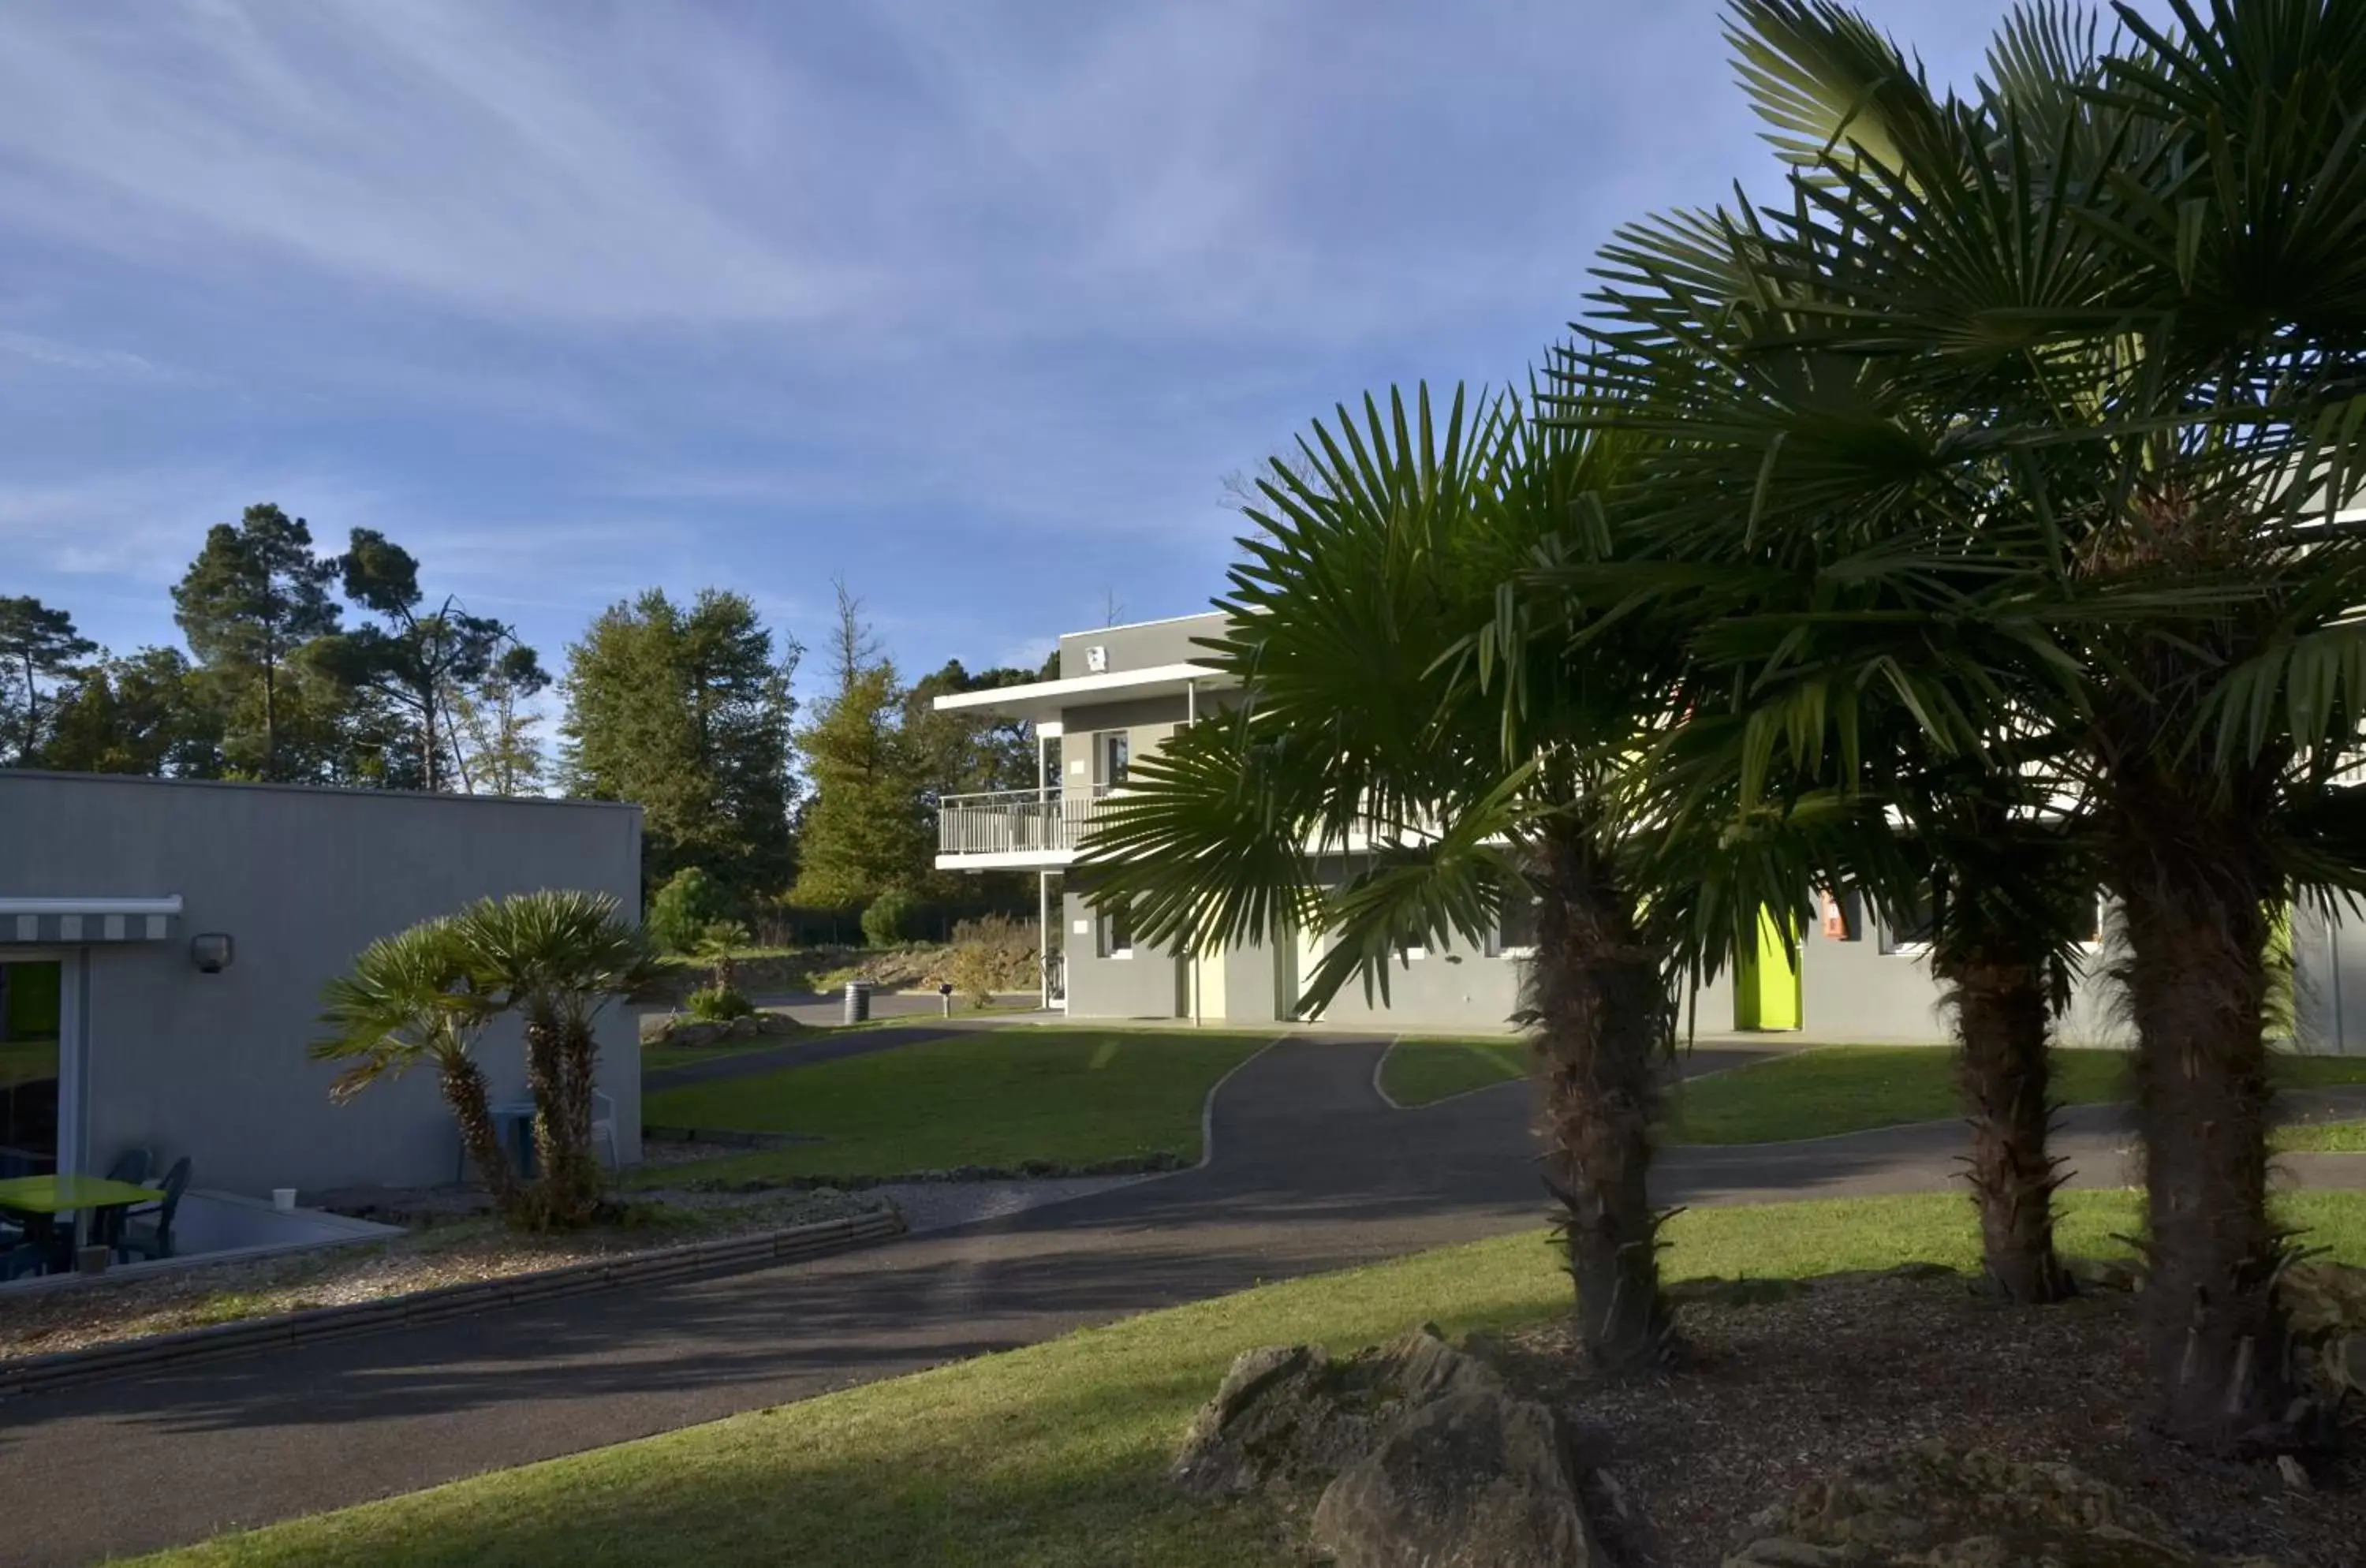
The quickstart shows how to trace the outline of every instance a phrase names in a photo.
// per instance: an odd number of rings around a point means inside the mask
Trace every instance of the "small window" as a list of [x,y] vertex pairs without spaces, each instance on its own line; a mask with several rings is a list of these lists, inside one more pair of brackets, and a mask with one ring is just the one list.
[[1519,957],[1530,955],[1535,952],[1538,939],[1538,901],[1530,895],[1515,890],[1506,900],[1500,916],[1493,949],[1496,956]]
[[1098,938],[1097,947],[1098,956],[1109,959],[1130,959],[1133,953],[1133,936],[1129,908],[1121,904],[1098,910]]
[[1890,912],[1883,922],[1882,953],[1891,954],[1917,955],[1928,950],[1934,931],[1935,919],[1930,890],[1924,888],[1911,906]]
[[1124,784],[1127,781],[1130,758],[1130,739],[1127,733],[1120,731],[1107,734],[1103,737],[1103,783],[1113,787]]

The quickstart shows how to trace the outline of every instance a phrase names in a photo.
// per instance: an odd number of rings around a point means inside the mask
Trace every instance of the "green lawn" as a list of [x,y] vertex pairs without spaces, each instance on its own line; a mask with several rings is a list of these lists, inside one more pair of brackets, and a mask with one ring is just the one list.
[[[1960,1115],[1952,1052],[1935,1047],[1833,1046],[1809,1049],[1701,1079],[1672,1096],[1668,1135],[1673,1143],[1735,1144],[1808,1138]],[[2056,1051],[2053,1095],[2066,1105],[2100,1102],[2125,1097],[2126,1057],[2123,1053],[2102,1050]],[[2366,1057],[2279,1056],[2280,1080],[2295,1089],[2366,1082]]]
[[758,1151],[648,1174],[643,1182],[823,1176],[883,1177],[968,1165],[1014,1168],[1030,1160],[1077,1167],[1163,1154],[1189,1161],[1200,1157],[1201,1108],[1211,1085],[1270,1037],[1175,1031],[1127,1032],[1014,1026],[911,1044],[839,1061],[656,1091],[643,1104],[644,1121],[667,1127],[815,1134],[827,1141]]
[[2297,1152],[2366,1153],[2366,1121],[2350,1120],[2300,1123],[2278,1129],[2274,1136],[2275,1145],[2281,1150]]
[[[219,1540],[152,1561],[179,1564],[582,1565],[677,1562],[724,1568],[795,1561],[803,1568],[923,1562],[965,1568],[1096,1568],[1104,1563],[1229,1568],[1288,1560],[1279,1521],[1261,1501],[1215,1506],[1183,1500],[1163,1476],[1187,1419],[1242,1348],[1311,1338],[1349,1349],[1433,1320],[1448,1333],[1514,1328],[1566,1309],[1569,1286],[1540,1231],[1260,1289],[1090,1329],[1035,1347]],[[1977,1258],[1970,1210],[1958,1194],[1684,1211],[1666,1227],[1668,1277],[1794,1277],[1927,1260],[1968,1269]],[[2284,1216],[2344,1261],[2366,1263],[2366,1198],[2311,1192],[2284,1200]],[[2076,1192],[2060,1199],[2066,1248],[2105,1255],[2136,1222],[2134,1194]]]
[[1524,1040],[1514,1038],[1459,1039],[1401,1038],[1392,1044],[1380,1064],[1380,1084],[1390,1099],[1402,1107],[1417,1107],[1526,1075],[1530,1049]]

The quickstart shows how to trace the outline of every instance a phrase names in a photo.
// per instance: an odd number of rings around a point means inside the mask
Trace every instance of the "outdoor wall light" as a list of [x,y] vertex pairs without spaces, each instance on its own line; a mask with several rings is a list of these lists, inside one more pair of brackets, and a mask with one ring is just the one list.
[[221,973],[231,965],[233,955],[232,938],[228,933],[211,932],[194,935],[190,942],[190,959],[199,972],[209,975]]

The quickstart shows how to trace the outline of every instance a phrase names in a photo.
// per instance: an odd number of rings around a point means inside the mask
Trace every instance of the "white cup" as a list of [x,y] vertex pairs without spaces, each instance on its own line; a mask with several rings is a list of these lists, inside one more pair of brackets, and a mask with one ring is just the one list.
[[298,1190],[291,1188],[276,1188],[272,1190],[272,1203],[275,1210],[283,1213],[293,1213],[297,1206],[296,1201]]

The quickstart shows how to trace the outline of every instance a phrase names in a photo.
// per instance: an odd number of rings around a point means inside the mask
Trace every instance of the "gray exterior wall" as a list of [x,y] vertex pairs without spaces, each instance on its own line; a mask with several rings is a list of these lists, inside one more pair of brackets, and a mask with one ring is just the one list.
[[1088,667],[1087,649],[1098,645],[1107,649],[1107,673],[1195,661],[1205,655],[1194,640],[1222,634],[1227,620],[1221,613],[1210,612],[1174,619],[1071,633],[1059,638],[1061,679],[1079,678],[1092,672]]
[[1097,916],[1087,896],[1071,882],[1063,897],[1063,953],[1068,1011],[1071,1016],[1114,1019],[1178,1017],[1178,964],[1173,953],[1141,943],[1130,958],[1103,958],[1097,953]]
[[[278,1186],[411,1185],[452,1180],[458,1143],[430,1069],[372,1087],[344,1107],[328,1101],[334,1066],[308,1060],[321,987],[371,941],[481,897],[564,887],[612,894],[637,919],[640,812],[625,806],[0,772],[0,896],[43,897],[183,897],[186,907],[174,940],[82,948],[84,1166],[99,1170],[124,1145],[148,1145],[163,1162],[190,1155],[194,1185],[259,1196]],[[638,1046],[633,1017],[612,1008],[601,1023],[601,1089],[614,1099],[622,1159],[638,1159]],[[513,1029],[489,1033],[481,1051],[496,1101],[524,1098],[523,1052]],[[231,969],[209,976],[192,967],[186,943],[197,932],[228,932],[236,945]]]
[[1523,960],[1494,954],[1458,942],[1391,965],[1388,1000],[1382,1005],[1376,991],[1369,1000],[1360,983],[1349,982],[1321,1014],[1321,1021],[1329,1024],[1381,1028],[1467,1029],[1482,1033],[1505,1030],[1519,1004]]

